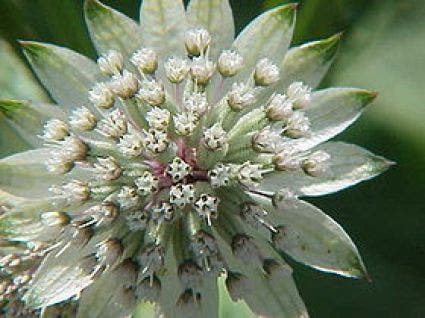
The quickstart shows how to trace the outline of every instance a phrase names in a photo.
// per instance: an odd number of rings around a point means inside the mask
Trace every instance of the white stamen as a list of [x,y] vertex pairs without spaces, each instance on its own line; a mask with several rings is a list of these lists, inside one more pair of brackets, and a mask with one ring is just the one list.
[[145,196],[156,192],[159,188],[159,179],[150,172],[149,171],[145,171],[142,176],[141,176],[135,180],[135,184],[137,187],[140,194],[140,195]]
[[191,29],[186,32],[185,37],[185,42],[186,48],[189,54],[195,56],[199,56],[199,55],[204,53],[209,45],[211,41],[211,37],[208,31],[202,28],[194,28],[196,29]]
[[118,74],[122,71],[124,63],[124,59],[122,54],[114,50],[110,50],[104,55],[98,58],[97,62],[102,73],[106,75],[114,75]]
[[248,106],[253,105],[256,101],[256,95],[255,91],[249,84],[241,83],[233,83],[231,91],[228,94],[228,104],[233,110],[238,111]]
[[208,172],[209,180],[210,178],[210,183],[212,187],[219,187],[226,186],[229,184],[231,175],[231,168],[228,166],[218,163],[213,169]]
[[116,139],[124,135],[127,131],[127,122],[125,117],[123,113],[120,109],[116,109],[109,114],[107,118],[104,119],[99,123],[98,132],[107,137]]
[[204,142],[207,147],[212,150],[214,150],[223,149],[227,144],[227,133],[222,127],[219,123],[215,123],[213,126],[205,130],[203,134]]
[[200,217],[206,219],[208,226],[211,226],[211,219],[216,219],[218,215],[217,214],[218,210],[219,200],[218,198],[210,195],[205,194],[201,194],[200,198],[194,203],[195,209],[197,213],[198,213]]
[[69,122],[72,127],[79,130],[84,131],[88,131],[94,129],[97,123],[97,118],[84,106],[74,110],[72,114],[69,118]]
[[156,207],[152,209],[151,214],[152,212],[152,218],[155,220],[159,223],[163,222],[164,221],[171,221],[173,217],[174,213],[174,209],[173,208],[169,203],[163,202],[161,205]]
[[113,76],[109,85],[111,90],[117,95],[123,99],[127,99],[133,97],[136,93],[139,87],[138,78],[132,73],[126,70],[124,70],[122,74],[118,74]]
[[114,104],[114,95],[112,91],[108,86],[106,83],[101,82],[101,83],[94,84],[96,85],[89,91],[89,95],[88,97],[91,102],[97,107],[105,109],[111,108]]
[[235,75],[242,69],[244,62],[244,60],[242,56],[237,52],[233,50],[225,50],[219,55],[217,66],[218,70],[222,76],[226,77],[230,77]]
[[166,131],[168,127],[170,119],[170,113],[168,110],[157,107],[153,107],[146,115],[146,119],[150,127],[154,129]]
[[188,61],[184,59],[176,57],[171,57],[164,63],[164,67],[166,75],[168,79],[171,83],[178,83],[182,82],[188,73],[190,69],[190,66]]
[[195,114],[198,116],[202,115],[207,109],[208,107],[208,101],[205,93],[192,93],[185,96],[184,103],[184,107],[187,111]]
[[154,74],[158,66],[158,57],[155,51],[149,48],[142,48],[134,53],[131,58],[131,62],[138,68],[140,72],[148,74]]
[[173,182],[178,182],[182,180],[187,176],[190,174],[191,170],[192,170],[190,165],[189,165],[180,158],[176,156],[173,160],[168,166],[166,170],[166,173],[172,177]]
[[213,62],[202,56],[200,57],[195,57],[192,61],[190,70],[193,80],[199,85],[206,85],[209,81],[211,78],[213,74],[215,69],[215,65]]
[[185,113],[178,114],[174,116],[173,116],[175,131],[176,129],[176,133],[182,136],[187,136],[192,134],[196,127],[198,122],[198,117],[194,114],[190,112],[183,112]]
[[189,204],[193,202],[195,198],[195,192],[194,188],[192,184],[188,184],[186,185],[180,183],[176,185],[171,187],[169,192],[170,198],[170,203],[175,206],[179,208],[183,208],[186,204]]
[[268,86],[275,83],[279,80],[280,77],[279,72],[279,68],[271,61],[267,58],[262,58],[264,59],[259,60],[256,65],[255,67],[254,78],[256,84],[260,86]]
[[167,133],[159,130],[149,129],[148,131],[144,130],[143,133],[144,139],[143,137],[144,146],[148,151],[154,154],[158,154],[164,152],[168,147],[170,141],[169,140]]

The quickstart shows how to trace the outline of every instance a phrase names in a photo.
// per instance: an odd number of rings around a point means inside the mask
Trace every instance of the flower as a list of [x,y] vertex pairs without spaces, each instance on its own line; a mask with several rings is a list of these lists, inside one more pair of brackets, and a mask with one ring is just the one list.
[[186,10],[180,0],[143,0],[140,25],[96,0],[85,0],[85,11],[88,28],[99,54],[97,63],[73,51],[53,45],[22,41],[24,52],[37,75],[58,105],[49,105],[26,101],[0,100],[0,110],[33,148],[0,160],[0,278],[0,298],[12,316],[34,316],[40,313],[67,311],[78,317],[129,317],[139,301],[157,304],[159,315],[165,317],[218,317],[217,277],[225,277],[227,288],[233,300],[243,299],[257,315],[271,317],[307,317],[308,313],[294,283],[292,272],[283,255],[316,269],[348,277],[366,277],[366,271],[355,245],[340,226],[320,210],[301,198],[332,193],[371,178],[386,170],[392,163],[355,145],[328,141],[355,121],[377,94],[362,89],[348,88],[315,89],[330,65],[337,49],[340,35],[288,49],[294,26],[296,5],[284,5],[264,13],[252,22],[234,39],[233,16],[227,0],[191,0]]

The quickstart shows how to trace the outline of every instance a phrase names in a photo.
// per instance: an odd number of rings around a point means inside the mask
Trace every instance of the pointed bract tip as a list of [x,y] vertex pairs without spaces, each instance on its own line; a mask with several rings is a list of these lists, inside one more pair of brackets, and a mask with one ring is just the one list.
[[36,54],[45,49],[45,45],[42,44],[42,43],[34,41],[18,40],[19,45],[21,46],[24,51],[29,53]]

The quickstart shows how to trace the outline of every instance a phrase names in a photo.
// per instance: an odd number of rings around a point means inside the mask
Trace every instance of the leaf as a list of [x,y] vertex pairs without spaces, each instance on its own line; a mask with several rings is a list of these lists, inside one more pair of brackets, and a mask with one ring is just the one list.
[[14,195],[30,198],[37,198],[44,197],[49,194],[48,189],[53,185],[59,185],[66,180],[72,179],[78,177],[80,180],[83,176],[78,169],[73,169],[70,173],[60,176],[49,173],[45,167],[45,163],[51,156],[51,150],[47,148],[40,148],[36,150],[30,150],[7,157],[0,160],[0,189]]
[[273,207],[270,200],[256,200],[270,213],[270,217],[276,225],[278,232],[273,234],[272,240],[274,245],[297,261],[322,271],[349,277],[358,278],[367,277],[366,269],[356,247],[350,238],[340,225],[316,207],[306,202],[293,198],[274,201],[275,208]]
[[382,157],[377,156],[366,150],[357,146],[340,142],[328,142],[313,149],[312,151],[324,151],[330,155],[328,166],[324,174],[316,177],[306,175],[302,170],[296,171],[289,171],[275,172],[265,175],[263,181],[258,187],[258,189],[271,194],[283,189],[287,189],[293,192],[297,195],[306,196],[319,196],[335,192],[372,178],[386,171],[393,163]]
[[52,97],[59,105],[63,105],[66,112],[70,112],[73,107],[79,107],[83,105],[87,107],[91,106],[88,100],[88,92],[96,82],[102,78],[98,69],[95,63],[89,59],[71,50],[53,45],[35,42],[23,41],[20,42],[24,49],[24,53],[28,59],[32,67],[42,83],[50,93]]
[[184,33],[186,30],[186,18],[184,6],[182,0],[143,0],[140,13],[140,20],[145,46],[154,48],[161,57],[176,55],[180,55],[185,56]]
[[77,318],[113,318],[128,317],[133,311],[136,305],[136,301],[133,292],[129,287],[136,283],[136,272],[135,265],[130,262],[125,262],[115,269],[112,269],[102,274],[90,287],[85,290],[82,294],[78,311]]
[[142,32],[140,26],[134,21],[123,14],[107,6],[96,0],[86,0],[84,5],[85,17],[91,38],[99,54],[105,53],[109,50],[113,49],[121,52],[127,60],[135,50],[141,47],[142,43]]
[[212,39],[209,56],[213,59],[216,59],[222,50],[230,48],[234,40],[235,32],[232,10],[228,0],[191,0],[187,9],[187,16],[189,24],[194,27],[202,27],[206,29],[210,32]]
[[290,49],[286,55],[280,66],[281,74],[280,80],[276,86],[280,89],[285,90],[291,83],[300,81],[314,88],[319,84],[331,65],[337,52],[342,34],[340,33],[324,40],[312,42]]
[[19,136],[27,142],[33,147],[41,147],[44,142],[37,136],[42,134],[43,130],[43,124],[52,117],[57,118],[63,118],[64,115],[61,109],[55,105],[37,103],[29,101],[17,100],[10,100],[0,99],[0,112],[4,114],[6,120]]
[[322,90],[313,93],[310,107],[305,112],[305,113],[310,122],[310,131],[308,136],[302,138],[290,140],[285,143],[285,147],[293,147],[294,150],[301,151],[307,150],[335,136],[344,130],[356,120],[361,114],[365,107],[376,98],[377,94],[366,90],[351,88],[330,88]]
[[0,38],[0,68],[2,71],[0,77],[0,85],[1,89],[0,98],[34,99],[48,102],[49,100],[42,88],[32,75],[30,70],[18,56],[13,49],[7,42]]
[[244,56],[245,62],[245,71],[240,72],[236,77],[240,80],[246,80],[246,77],[250,74],[258,59],[267,57],[276,63],[280,63],[283,59],[291,42],[295,21],[295,14],[297,5],[293,4],[289,4],[275,8],[264,13],[251,22],[238,36],[233,44],[234,48],[240,52]]

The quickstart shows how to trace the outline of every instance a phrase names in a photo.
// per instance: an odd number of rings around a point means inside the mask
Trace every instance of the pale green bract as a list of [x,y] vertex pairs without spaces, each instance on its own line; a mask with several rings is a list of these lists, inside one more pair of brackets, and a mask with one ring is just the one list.
[[95,0],[85,0],[85,15],[90,35],[99,54],[97,63],[71,50],[44,43],[22,42],[24,52],[38,77],[58,105],[30,101],[0,100],[0,110],[9,127],[33,149],[0,160],[0,296],[7,317],[65,316],[114,318],[130,316],[139,302],[155,304],[158,318],[218,317],[218,278],[223,276],[232,299],[244,301],[256,315],[268,317],[307,317],[308,313],[295,285],[286,257],[322,271],[355,278],[368,277],[356,247],[342,227],[315,207],[299,197],[325,195],[374,177],[387,169],[392,163],[355,145],[328,141],[355,121],[377,94],[362,89],[334,88],[313,91],[327,71],[336,53],[340,35],[289,49],[295,22],[296,4],[283,5],[260,15],[235,38],[232,11],[227,0],[192,0],[186,9],[180,0],[144,0],[141,7],[140,24]]

